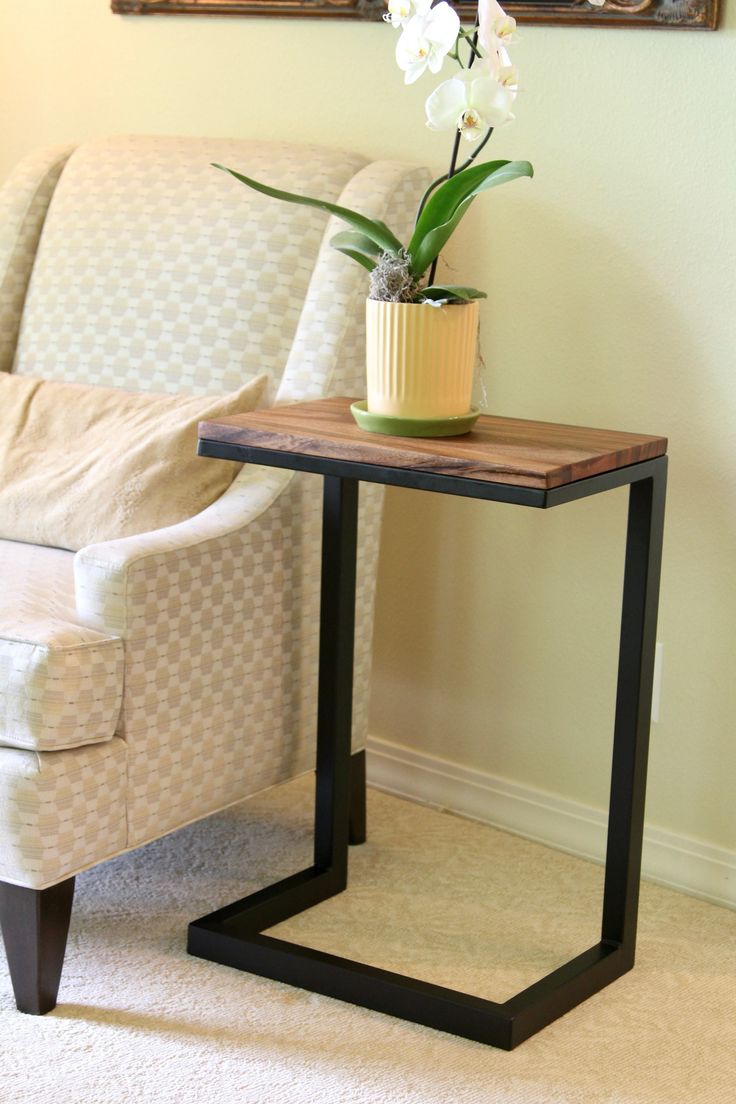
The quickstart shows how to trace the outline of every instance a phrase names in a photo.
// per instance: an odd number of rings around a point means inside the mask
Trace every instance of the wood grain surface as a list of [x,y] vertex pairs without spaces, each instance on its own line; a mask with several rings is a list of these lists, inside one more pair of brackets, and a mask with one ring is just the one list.
[[452,438],[408,438],[369,433],[358,428],[349,410],[352,398],[334,398],[277,407],[200,423],[199,436],[203,439],[271,450],[399,468],[405,468],[533,488],[549,489],[665,454],[667,438],[622,432],[481,415],[470,433]]

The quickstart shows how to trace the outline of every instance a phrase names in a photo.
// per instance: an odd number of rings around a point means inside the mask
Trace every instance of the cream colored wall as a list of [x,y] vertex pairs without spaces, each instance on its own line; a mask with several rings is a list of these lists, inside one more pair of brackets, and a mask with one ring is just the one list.
[[[648,812],[652,824],[736,849],[734,645],[736,614],[735,340],[736,336],[736,5],[716,33],[527,28],[515,54],[525,86],[516,123],[495,137],[495,156],[529,156],[538,176],[482,197],[448,257],[459,278],[490,291],[482,313],[482,347],[489,370],[489,406],[495,413],[668,434],[671,442],[671,479],[659,638],[665,646],[662,722],[654,729]],[[590,804],[603,805],[606,798],[625,499],[622,493],[544,513],[397,491],[389,492],[378,605],[373,731],[379,736]],[[118,131],[249,135],[350,146],[367,154],[444,164],[447,140],[424,129],[422,104],[431,81],[405,89],[392,60],[393,32],[383,25],[237,19],[113,17],[105,0],[0,0],[0,178],[30,148]]]

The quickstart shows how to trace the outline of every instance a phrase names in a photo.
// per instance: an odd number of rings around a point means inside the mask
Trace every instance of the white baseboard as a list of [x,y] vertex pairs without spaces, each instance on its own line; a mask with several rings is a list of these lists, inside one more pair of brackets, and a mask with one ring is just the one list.
[[[605,851],[607,816],[605,812],[556,795],[525,786],[372,736],[367,745],[368,783],[384,791],[471,818],[586,859],[602,863]],[[723,906],[736,909],[736,853],[655,827],[645,827],[642,872],[645,879]]]

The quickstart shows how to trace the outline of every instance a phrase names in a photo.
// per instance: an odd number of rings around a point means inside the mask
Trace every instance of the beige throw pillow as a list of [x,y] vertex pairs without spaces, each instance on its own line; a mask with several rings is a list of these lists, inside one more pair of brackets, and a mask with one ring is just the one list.
[[0,538],[77,550],[89,544],[147,532],[186,520],[214,501],[228,488],[240,466],[232,462],[201,458],[196,455],[198,421],[254,410],[266,387],[267,376],[255,377],[236,393],[221,397],[161,395],[15,376],[0,372]]

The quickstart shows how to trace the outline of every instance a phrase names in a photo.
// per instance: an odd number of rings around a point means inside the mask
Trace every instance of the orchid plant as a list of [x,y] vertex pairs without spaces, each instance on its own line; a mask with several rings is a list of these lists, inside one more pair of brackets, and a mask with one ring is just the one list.
[[[495,0],[479,0],[477,18],[473,30],[462,27],[456,10],[445,0],[389,0],[384,20],[400,32],[396,47],[396,60],[407,85],[419,80],[426,72],[438,74],[447,58],[455,62],[459,69],[435,88],[425,102],[427,126],[435,131],[455,131],[449,170],[431,183],[420,202],[410,240],[404,245],[384,223],[330,202],[275,189],[221,165],[214,165],[247,186],[276,199],[321,209],[346,222],[351,229],[337,233],[329,244],[370,271],[370,298],[386,301],[439,304],[485,298],[485,293],[471,287],[434,282],[438,256],[479,192],[534,173],[530,162],[499,160],[476,164],[476,159],[496,128],[513,119],[512,109],[518,88],[518,75],[506,48],[516,40],[516,23]],[[462,164],[458,165],[461,140],[477,144]]]

